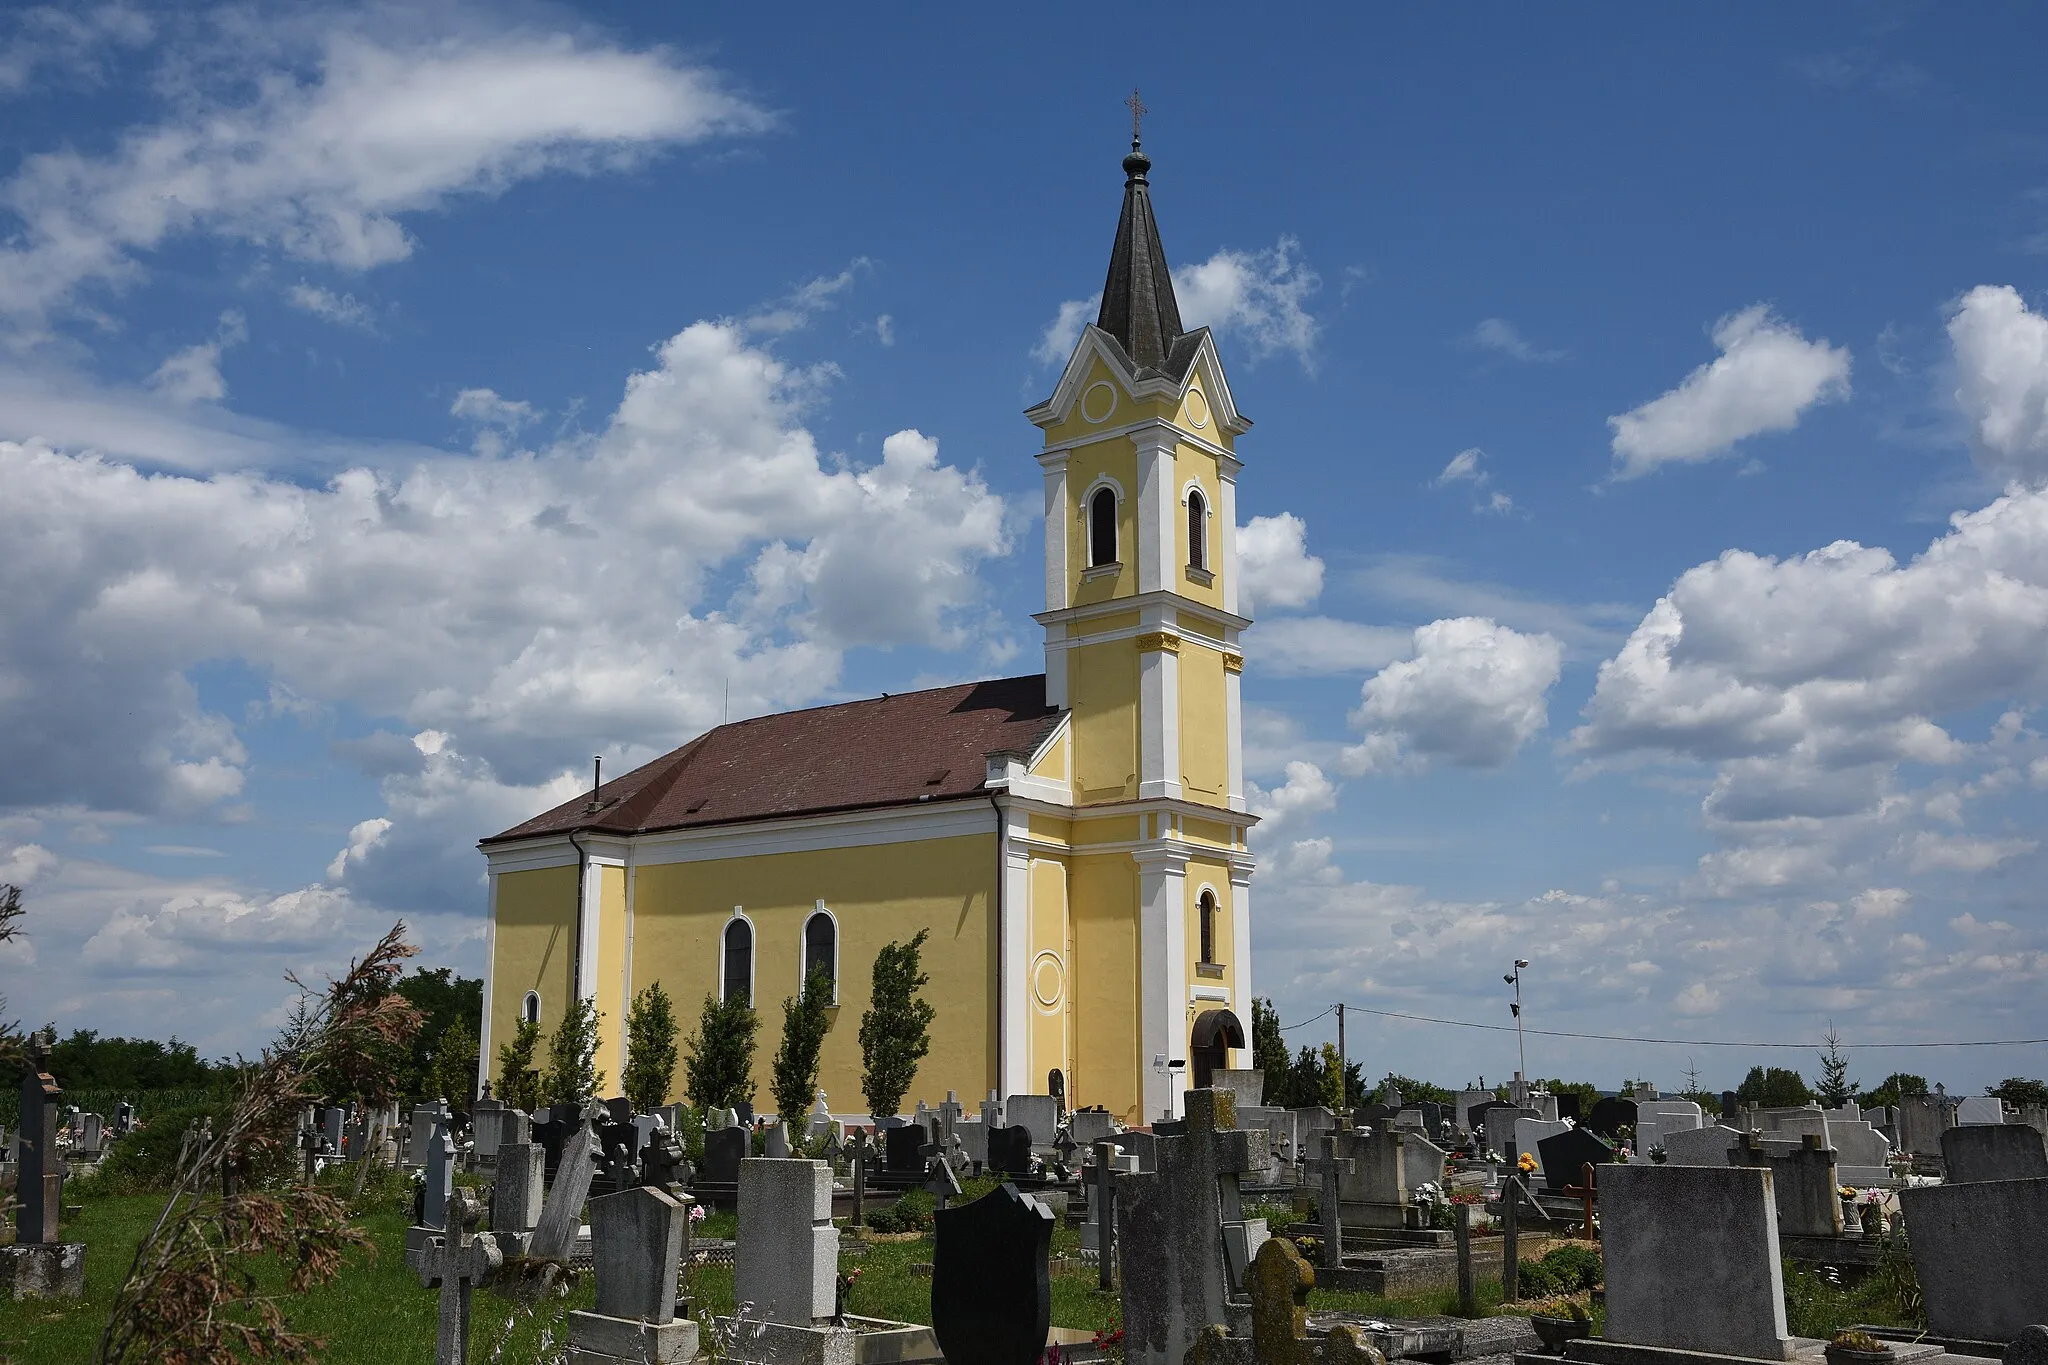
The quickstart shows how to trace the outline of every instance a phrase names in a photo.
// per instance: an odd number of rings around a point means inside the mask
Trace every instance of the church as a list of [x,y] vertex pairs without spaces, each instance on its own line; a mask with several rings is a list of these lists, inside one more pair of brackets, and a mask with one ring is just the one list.
[[625,1017],[634,992],[661,981],[688,1034],[706,995],[746,997],[761,1016],[754,1073],[764,1109],[784,1001],[819,967],[835,984],[819,1084],[837,1116],[862,1115],[858,1031],[877,951],[924,928],[932,1045],[905,1102],[1062,1090],[1071,1108],[1101,1107],[1132,1125],[1180,1115],[1182,1092],[1233,1062],[1250,1011],[1251,873],[1241,742],[1241,635],[1251,623],[1239,610],[1235,442],[1251,425],[1236,408],[1209,329],[1184,330],[1151,202],[1148,159],[1134,136],[1099,319],[1084,330],[1050,397],[1025,414],[1043,433],[1045,585],[1043,672],[729,722],[586,795],[485,840],[490,906],[481,1067],[524,1018],[552,1030],[570,998],[593,999],[601,1013],[598,1067],[614,1087],[624,1065]]

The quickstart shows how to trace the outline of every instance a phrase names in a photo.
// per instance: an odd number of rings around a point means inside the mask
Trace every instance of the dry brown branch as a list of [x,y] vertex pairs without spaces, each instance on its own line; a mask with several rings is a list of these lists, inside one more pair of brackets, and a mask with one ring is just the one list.
[[286,1293],[300,1293],[338,1273],[349,1250],[369,1248],[368,1238],[350,1223],[348,1203],[312,1188],[243,1189],[250,1174],[291,1156],[300,1108],[322,1096],[323,1081],[341,1075],[370,1093],[393,1083],[374,1074],[373,1059],[387,1057],[421,1025],[418,1011],[392,990],[404,959],[415,954],[400,923],[321,996],[306,990],[299,1009],[274,1046],[245,1068],[235,1105],[218,1133],[182,1158],[166,1208],[139,1247],[113,1305],[97,1356],[102,1365],[228,1365],[245,1360],[313,1362],[322,1342],[292,1330],[274,1294],[264,1293],[253,1268],[266,1260],[283,1263]]

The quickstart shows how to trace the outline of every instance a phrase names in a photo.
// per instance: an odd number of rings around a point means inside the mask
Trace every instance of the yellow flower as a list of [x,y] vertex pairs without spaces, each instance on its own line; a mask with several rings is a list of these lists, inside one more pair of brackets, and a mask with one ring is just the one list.
[[1525,1152],[1520,1155],[1517,1164],[1519,1170],[1525,1174],[1533,1173],[1537,1168],[1537,1162],[1533,1155]]

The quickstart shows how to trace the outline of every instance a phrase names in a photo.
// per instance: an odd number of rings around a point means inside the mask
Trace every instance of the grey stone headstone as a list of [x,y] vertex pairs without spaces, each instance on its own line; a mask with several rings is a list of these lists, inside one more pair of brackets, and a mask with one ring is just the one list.
[[2048,1145],[2033,1127],[2020,1124],[1958,1126],[1943,1132],[1940,1139],[1946,1180],[1950,1184],[2048,1177]]
[[1918,1155],[1930,1156],[1939,1155],[1941,1134],[1953,1124],[1955,1109],[1938,1095],[1901,1096],[1897,1111],[1900,1150]]
[[1114,1116],[1104,1111],[1094,1110],[1082,1110],[1069,1115],[1069,1131],[1077,1145],[1087,1147],[1098,1141],[1111,1137],[1116,1132],[1116,1122]]
[[1049,1146],[1053,1141],[1059,1124],[1057,1100],[1052,1095],[1014,1094],[1007,1098],[1004,1109],[1007,1124],[1012,1127],[1023,1127],[1030,1130],[1033,1144],[1040,1147]]
[[1963,1125],[2002,1124],[2006,1122],[2002,1101],[1994,1096],[1972,1096],[1961,1099],[1956,1110],[1956,1124]]
[[1237,1069],[1217,1068],[1212,1071],[1211,1088],[1230,1091],[1239,1110],[1263,1104],[1267,1075],[1263,1069]]
[[502,1102],[492,1099],[476,1101],[472,1108],[472,1155],[479,1160],[494,1160],[504,1140],[502,1116],[506,1111]]
[[1459,1129],[1471,1131],[1474,1125],[1469,1112],[1475,1106],[1492,1102],[1496,1099],[1493,1091],[1473,1088],[1460,1091],[1454,1103],[1454,1123]]
[[1513,1154],[1503,1150],[1503,1156],[1513,1160],[1525,1153],[1537,1157],[1540,1171],[1541,1167],[1540,1147],[1543,1141],[1569,1131],[1572,1126],[1561,1121],[1552,1121],[1540,1118],[1521,1118],[1514,1125]]
[[1665,1145],[1667,1164],[1685,1166],[1724,1166],[1730,1164],[1729,1152],[1740,1143],[1744,1134],[1733,1128],[1714,1126],[1689,1131],[1675,1132],[1666,1136]]
[[581,1225],[581,1216],[595,1173],[597,1143],[592,1124],[604,1111],[594,1103],[566,1142],[552,1188],[548,1192],[531,1244],[530,1255],[537,1259],[566,1260],[574,1248]]
[[1791,1360],[1794,1346],[1785,1318],[1777,1213],[1768,1169],[1634,1165],[1605,1167],[1600,1173],[1600,1202],[1607,1305],[1606,1338],[1621,1343],[1771,1360]]
[[1187,1134],[1156,1138],[1157,1171],[1115,1176],[1116,1242],[1120,1249],[1125,1360],[1130,1365],[1181,1365],[1204,1323],[1222,1323],[1243,1336],[1247,1307],[1236,1299],[1224,1252],[1229,1227],[1244,1225],[1237,1177],[1249,1167],[1248,1133],[1233,1129],[1234,1109],[1229,1095],[1198,1088],[1187,1092]]
[[990,1127],[978,1119],[972,1120],[963,1119],[954,1126],[954,1132],[967,1159],[971,1162],[985,1165],[987,1161],[987,1137]]
[[792,1153],[789,1129],[787,1121],[779,1120],[766,1130],[765,1151],[766,1156],[773,1159],[788,1159]]
[[2030,1324],[2048,1323],[2048,1256],[2048,1177],[1919,1187],[1900,1190],[1899,1199],[1910,1234],[1910,1248],[1926,1305],[1929,1331],[1937,1336],[1994,1341],[2009,1341]]
[[32,1039],[31,1061],[22,1078],[19,1099],[20,1140],[18,1145],[16,1242],[21,1245],[44,1245],[57,1243],[62,1197],[63,1166],[58,1156],[58,1102],[63,1092],[52,1076],[41,1070],[45,1055]]
[[495,1170],[491,1215],[492,1231],[496,1233],[526,1233],[534,1230],[541,1216],[544,1192],[543,1169],[545,1152],[536,1143],[503,1144],[499,1149]]
[[423,1205],[422,1226],[439,1229],[445,1226],[448,1201],[453,1192],[454,1145],[443,1122],[426,1145],[424,1176],[425,1199]]
[[1515,1150],[1515,1126],[1518,1120],[1541,1118],[1534,1109],[1517,1106],[1495,1106],[1486,1110],[1485,1119],[1486,1145],[1511,1164],[1521,1154]]
[[345,1111],[337,1106],[330,1106],[323,1111],[323,1134],[332,1152],[340,1155],[344,1150],[344,1131]]
[[834,1312],[839,1232],[831,1223],[831,1174],[822,1162],[751,1158],[741,1162],[738,1197],[738,1227],[734,1290],[737,1302],[754,1304],[754,1317],[773,1323],[806,1327]]
[[1656,1100],[1638,1102],[1634,1148],[1639,1153],[1646,1154],[1655,1146],[1664,1145],[1668,1151],[1668,1138],[1677,1132],[1697,1130],[1705,1125],[1704,1112],[1697,1103],[1684,1100]]
[[596,1279],[596,1313],[610,1317],[665,1324],[675,1317],[679,1269],[688,1232],[688,1203],[651,1187],[634,1187],[589,1201],[592,1252]]

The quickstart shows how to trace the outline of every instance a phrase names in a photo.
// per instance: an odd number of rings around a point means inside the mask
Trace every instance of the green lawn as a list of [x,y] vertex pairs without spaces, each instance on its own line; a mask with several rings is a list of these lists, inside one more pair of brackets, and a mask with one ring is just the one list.
[[[360,1223],[372,1238],[375,1254],[358,1256],[339,1279],[284,1304],[292,1325],[326,1340],[320,1359],[329,1365],[428,1365],[433,1355],[437,1293],[422,1288],[402,1258],[406,1216],[390,1206],[367,1214]],[[0,1302],[0,1360],[20,1365],[82,1365],[93,1357],[109,1304],[137,1246],[163,1207],[160,1195],[87,1195],[79,1213],[66,1218],[65,1237],[87,1243],[87,1296],[80,1302]],[[845,1255],[841,1268],[860,1270],[848,1305],[859,1315],[921,1323],[930,1322],[930,1278],[912,1269],[932,1260],[932,1240],[927,1236],[912,1241],[870,1243],[864,1256]],[[528,1313],[487,1292],[476,1296],[471,1361],[500,1365],[528,1365],[539,1357],[544,1334],[559,1345],[567,1310],[591,1303],[595,1289],[586,1279],[567,1298]],[[1094,1330],[1116,1325],[1120,1315],[1117,1299],[1098,1290],[1094,1269],[1052,1276],[1053,1320],[1057,1326]],[[1456,1295],[1439,1294],[1403,1301],[1315,1290],[1311,1307],[1348,1309],[1384,1317],[1420,1316],[1448,1311]],[[700,1311],[728,1314],[734,1305],[731,1268],[705,1266],[691,1274],[687,1290]],[[1079,1230],[1060,1227],[1053,1235],[1054,1257],[1072,1256],[1079,1245]],[[732,1236],[732,1217],[714,1214],[699,1229],[706,1236]],[[1482,1286],[1482,1306],[1498,1300],[1498,1286]]]

